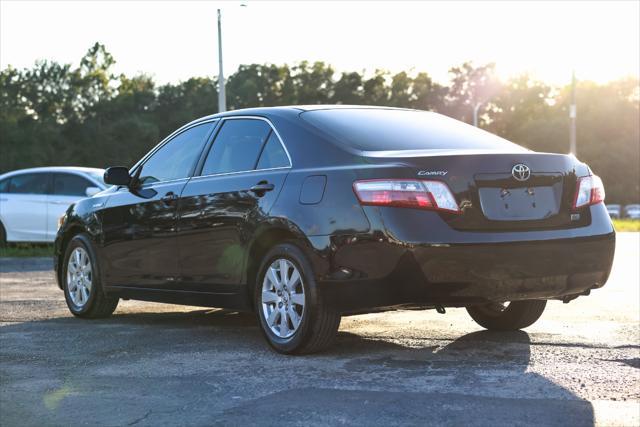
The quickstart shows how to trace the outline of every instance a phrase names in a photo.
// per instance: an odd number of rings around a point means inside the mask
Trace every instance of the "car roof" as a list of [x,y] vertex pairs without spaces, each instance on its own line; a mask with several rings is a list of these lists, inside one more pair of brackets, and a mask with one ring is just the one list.
[[0,179],[15,175],[24,173],[47,172],[74,172],[86,174],[91,173],[103,173],[105,169],[95,168],[82,167],[66,166],[50,166],[48,167],[42,167],[28,168],[10,171],[0,175]]
[[277,113],[288,113],[297,115],[303,112],[323,110],[336,110],[359,109],[376,109],[393,110],[422,111],[408,109],[382,106],[360,105],[343,105],[321,104],[315,105],[293,105],[269,107],[257,107],[234,110],[210,115],[199,118],[184,126],[190,125],[197,122],[211,119],[229,117],[247,115],[254,115],[259,116]]

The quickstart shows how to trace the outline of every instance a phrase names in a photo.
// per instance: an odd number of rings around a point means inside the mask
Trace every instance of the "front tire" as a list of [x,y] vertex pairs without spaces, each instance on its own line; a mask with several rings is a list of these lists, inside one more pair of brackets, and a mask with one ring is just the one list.
[[119,299],[105,294],[101,285],[98,260],[90,240],[85,234],[79,234],[72,238],[67,247],[63,263],[62,278],[67,306],[73,315],[82,318],[102,318],[110,316],[116,309]]
[[501,303],[492,303],[468,307],[466,309],[475,322],[481,326],[489,330],[504,331],[512,331],[525,328],[536,322],[541,316],[546,306],[547,300],[526,300],[510,302],[506,305]]
[[263,259],[254,288],[254,304],[262,332],[270,345],[277,351],[284,354],[293,354],[314,353],[329,347],[334,341],[341,319],[339,312],[324,299],[316,284],[310,264],[301,250],[293,244],[279,244],[270,250]]

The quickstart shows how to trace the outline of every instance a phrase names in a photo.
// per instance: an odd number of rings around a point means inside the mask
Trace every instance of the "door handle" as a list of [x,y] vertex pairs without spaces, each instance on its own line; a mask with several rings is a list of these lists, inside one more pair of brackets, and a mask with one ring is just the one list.
[[171,191],[167,193],[160,199],[166,204],[170,204],[178,199],[178,195]]
[[275,188],[274,184],[269,183],[266,181],[260,181],[259,183],[251,187],[250,190],[252,192],[259,196],[262,196],[265,192],[270,191],[271,191]]

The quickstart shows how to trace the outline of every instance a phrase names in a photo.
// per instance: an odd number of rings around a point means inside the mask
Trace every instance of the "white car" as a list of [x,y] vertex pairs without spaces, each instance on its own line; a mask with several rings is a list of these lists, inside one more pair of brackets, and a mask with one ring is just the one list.
[[609,214],[612,219],[614,218],[619,219],[621,216],[621,209],[622,209],[620,204],[608,204],[607,203],[606,208]]
[[640,219],[640,204],[629,204],[631,205],[626,205],[624,209],[625,213],[625,216],[630,219]]
[[58,225],[58,220],[66,211],[69,205],[82,198],[89,197],[107,188],[103,180],[104,169],[74,167],[44,167],[18,170],[0,175],[0,244],[7,242],[53,242],[56,236]]

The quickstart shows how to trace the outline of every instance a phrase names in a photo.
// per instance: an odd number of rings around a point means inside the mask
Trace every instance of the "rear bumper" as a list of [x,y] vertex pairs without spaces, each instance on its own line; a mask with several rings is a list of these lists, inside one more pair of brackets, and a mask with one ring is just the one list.
[[[325,278],[321,284],[335,304],[345,311],[400,305],[424,305],[463,306],[484,303],[491,301],[510,301],[528,299],[559,299],[569,296],[576,296],[605,284],[610,272],[615,249],[615,234],[587,238],[537,242],[458,245],[422,245],[400,250],[388,247],[389,243],[379,243],[376,251],[384,255],[377,259],[379,270],[392,263],[396,264],[389,274],[382,277],[362,277],[363,272],[344,266],[341,271],[353,274],[354,279],[336,278]],[[362,251],[366,253],[375,250],[370,247]]]
[[556,233],[544,232],[519,233],[511,239],[505,239],[505,234],[485,234],[483,242],[479,232],[469,239],[457,239],[450,243],[435,242],[421,243],[373,235],[339,239],[333,238],[328,246],[332,249],[328,268],[316,278],[329,297],[345,313],[407,304],[422,306],[464,306],[496,301],[509,301],[529,299],[561,299],[586,293],[605,284],[612,266],[615,249],[615,234],[607,215],[606,222],[577,230]]

